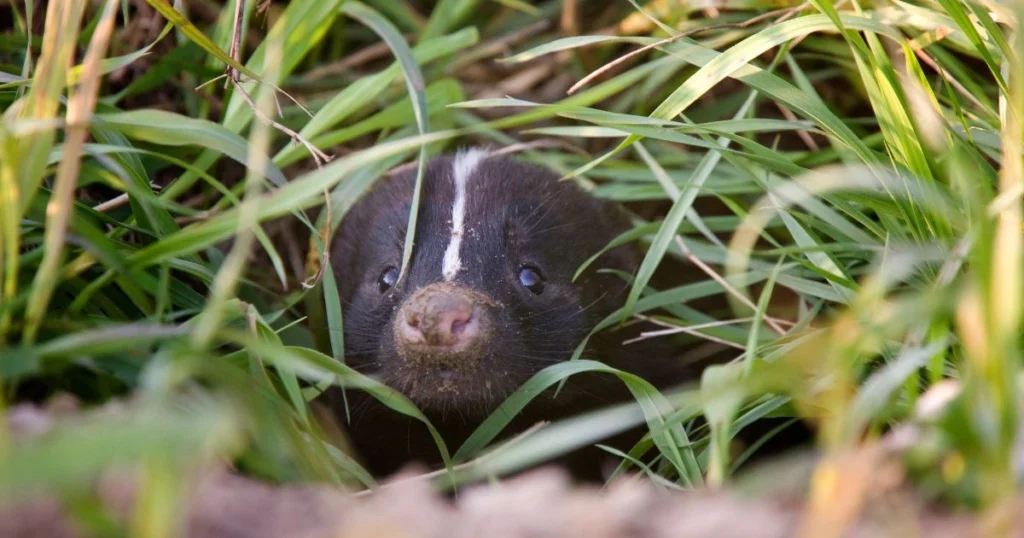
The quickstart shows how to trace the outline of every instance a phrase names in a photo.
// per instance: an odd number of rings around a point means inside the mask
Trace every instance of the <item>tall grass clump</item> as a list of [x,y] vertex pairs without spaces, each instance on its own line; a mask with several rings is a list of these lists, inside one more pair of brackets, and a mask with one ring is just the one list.
[[[984,510],[998,523],[1018,488],[1019,371],[1021,352],[1024,49],[1019,2],[941,0],[741,2],[701,10],[662,0],[366,2],[343,0],[212,2],[194,11],[163,1],[29,0],[1,6],[13,22],[0,39],[0,373],[5,407],[67,391],[88,404],[130,399],[122,415],[77,422],[34,443],[15,443],[0,427],[0,490],[45,486],[71,492],[112,463],[138,462],[147,485],[135,519],[139,533],[169,528],[184,469],[210,459],[231,460],[243,471],[272,481],[323,481],[362,488],[374,482],[317,418],[310,404],[329,384],[370,392],[395,410],[431,425],[407,398],[345,366],[341,309],[326,249],[347,208],[386,171],[406,162],[422,171],[426,158],[470,141],[508,147],[633,210],[635,227],[615,243],[636,242],[646,252],[623,307],[597,328],[604,331],[643,316],[666,329],[648,337],[689,339],[726,350],[732,360],[710,368],[693,385],[662,394],[642,379],[578,358],[537,373],[461,446],[437,445],[449,468],[440,484],[458,484],[512,473],[634,425],[647,424],[650,434],[622,458],[618,471],[638,470],[666,489],[727,485],[760,444],[738,454],[730,448],[737,434],[766,419],[811,424],[821,458],[814,467],[807,526],[842,525],[844,510],[871,494],[855,476],[870,471],[879,438],[912,423],[918,441],[905,460],[923,494]],[[636,402],[546,426],[499,448],[492,445],[507,422],[534,397],[581,372],[618,376]],[[667,287],[656,276],[677,265],[700,277]]]

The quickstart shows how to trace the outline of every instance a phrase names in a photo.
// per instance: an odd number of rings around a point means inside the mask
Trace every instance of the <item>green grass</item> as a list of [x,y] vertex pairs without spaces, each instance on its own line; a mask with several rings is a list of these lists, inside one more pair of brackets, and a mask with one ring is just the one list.
[[[462,447],[438,445],[452,472],[438,483],[464,483],[512,473],[636,424],[648,424],[651,435],[622,458],[621,471],[638,469],[666,488],[727,484],[736,479],[729,443],[737,431],[763,416],[801,417],[814,423],[823,455],[810,495],[828,507],[828,477],[848,471],[845,455],[868,446],[891,427],[915,421],[915,406],[933,383],[950,377],[962,383],[958,397],[922,425],[933,445],[910,454],[907,463],[922,491],[953,503],[997,511],[1014,495],[1021,351],[1024,34],[1013,30],[1021,6],[950,0],[787,4],[730,2],[714,17],[663,2],[584,2],[599,15],[578,21],[584,35],[566,35],[559,27],[562,2],[441,1],[427,11],[413,2],[307,0],[273,3],[266,14],[246,2],[246,24],[258,44],[237,68],[263,116],[276,116],[274,96],[284,109],[280,121],[337,158],[317,168],[307,149],[262,122],[240,93],[214,82],[229,60],[233,4],[205,3],[217,16],[178,12],[164,0],[149,0],[168,26],[140,49],[126,46],[139,17],[154,17],[115,1],[53,0],[40,12],[31,0],[2,6],[17,22],[0,35],[0,367],[4,407],[63,390],[96,405],[135,393],[129,419],[97,418],[25,446],[0,436],[0,488],[12,492],[31,485],[80,486],[113,461],[139,461],[152,485],[137,531],[148,533],[172,522],[165,509],[176,493],[177,470],[206,457],[232,458],[247,472],[275,481],[317,480],[360,487],[373,481],[316,423],[308,405],[328,383],[371,392],[398,412],[428,421],[406,398],[345,366],[339,301],[322,250],[349,207],[387,168],[424,159],[470,141],[505,146],[541,138],[572,144],[527,147],[520,156],[552,168],[601,196],[629,204],[660,203],[660,213],[621,238],[647,250],[624,307],[600,324],[601,331],[641,313],[735,346],[735,361],[710,369],[690,386],[663,395],[643,380],[584,359],[550,366],[513,395]],[[588,370],[619,377],[636,399],[631,403],[549,426],[499,448],[493,442],[511,416],[544,390]],[[573,83],[641,46],[650,46],[571,93],[551,98],[533,83],[502,96],[529,68],[550,69],[540,80]],[[652,288],[654,271],[672,258],[706,267],[702,280],[670,289]],[[722,309],[701,312],[688,302],[718,296]],[[374,60],[344,63],[364,48],[384,46]],[[123,83],[118,69],[140,62],[147,70]],[[297,256],[282,245],[303,237]],[[648,469],[635,466],[642,455],[655,456]],[[256,270],[248,260],[254,251],[264,263]],[[305,103],[309,113],[274,88]]]

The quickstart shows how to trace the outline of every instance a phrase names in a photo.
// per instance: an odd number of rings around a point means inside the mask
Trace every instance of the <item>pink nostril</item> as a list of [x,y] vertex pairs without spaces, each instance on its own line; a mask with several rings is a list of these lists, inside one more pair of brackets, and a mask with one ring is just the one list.
[[450,333],[457,339],[461,337],[467,333],[467,328],[469,328],[473,321],[472,311],[468,311],[467,315],[460,315],[453,318],[450,325]]
[[435,313],[437,319],[432,331],[423,330],[427,341],[435,345],[456,346],[463,344],[475,336],[475,322],[473,314],[473,306],[465,302],[445,302]]

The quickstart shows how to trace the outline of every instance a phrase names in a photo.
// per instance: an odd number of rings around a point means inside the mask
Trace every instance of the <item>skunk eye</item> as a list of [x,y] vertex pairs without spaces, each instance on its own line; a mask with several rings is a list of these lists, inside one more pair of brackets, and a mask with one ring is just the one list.
[[399,275],[397,268],[393,266],[388,266],[381,274],[378,280],[378,285],[380,293],[384,293],[393,287],[397,282]]
[[544,288],[544,280],[537,269],[530,267],[523,267],[519,272],[518,277],[520,284],[535,294],[541,294]]

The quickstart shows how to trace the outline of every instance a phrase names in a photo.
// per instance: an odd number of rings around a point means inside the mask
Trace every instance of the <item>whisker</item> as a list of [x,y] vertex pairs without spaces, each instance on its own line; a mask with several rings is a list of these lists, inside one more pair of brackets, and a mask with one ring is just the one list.
[[[534,223],[526,232],[527,236],[531,234],[534,228],[544,221],[550,213],[553,208],[558,205],[553,203],[549,204],[552,201],[560,201],[570,190],[564,189],[550,196],[539,204],[537,209],[545,208],[544,214],[537,218]],[[538,211],[536,210],[530,214],[531,217]]]

